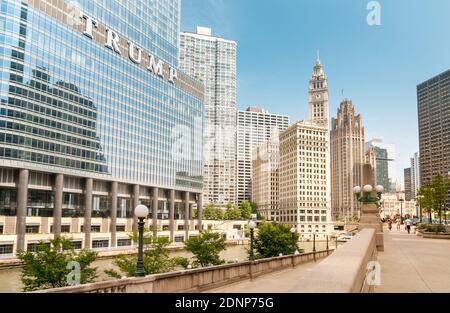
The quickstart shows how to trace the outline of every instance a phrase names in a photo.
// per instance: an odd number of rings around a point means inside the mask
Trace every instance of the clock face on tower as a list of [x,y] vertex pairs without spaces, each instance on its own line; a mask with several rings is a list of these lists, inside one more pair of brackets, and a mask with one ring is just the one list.
[[320,99],[321,98],[321,94],[316,94],[316,99]]

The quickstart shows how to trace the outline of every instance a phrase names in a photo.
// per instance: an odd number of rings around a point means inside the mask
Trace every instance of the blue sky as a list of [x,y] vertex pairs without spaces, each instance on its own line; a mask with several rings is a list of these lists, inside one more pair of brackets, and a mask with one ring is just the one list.
[[362,114],[367,140],[375,137],[381,138],[387,143],[396,143],[397,155],[397,178],[403,183],[403,168],[409,166],[409,159],[418,149],[418,136],[416,86],[421,82],[450,68],[450,42],[449,38],[450,22],[450,0],[379,0],[381,7],[381,26],[369,26],[366,21],[368,0],[182,0],[182,31],[195,31],[197,25],[211,27],[214,34],[238,42],[238,109],[244,109],[251,105],[258,105],[274,113],[290,115],[292,121],[308,118],[308,83],[318,48],[329,80],[330,92],[330,115],[335,118],[343,89],[344,96],[352,100],[358,112]]

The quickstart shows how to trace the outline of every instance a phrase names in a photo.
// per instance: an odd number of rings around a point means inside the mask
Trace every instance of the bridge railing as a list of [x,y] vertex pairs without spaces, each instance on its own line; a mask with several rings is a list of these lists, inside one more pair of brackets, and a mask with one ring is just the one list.
[[376,230],[371,228],[367,228],[360,231],[349,241],[338,249],[328,258],[324,260],[316,266],[302,278],[302,283],[295,292],[322,293],[349,293],[372,292],[377,278],[373,276],[379,268],[376,268],[377,251],[376,240]]
[[197,292],[204,291],[232,283],[253,278],[280,270],[290,268],[327,257],[333,250],[325,250],[314,252],[301,254],[276,257],[244,262],[186,270],[146,276],[142,278],[128,278],[94,283],[69,287],[60,288],[37,291],[39,293],[127,293],[166,293],[189,292]]

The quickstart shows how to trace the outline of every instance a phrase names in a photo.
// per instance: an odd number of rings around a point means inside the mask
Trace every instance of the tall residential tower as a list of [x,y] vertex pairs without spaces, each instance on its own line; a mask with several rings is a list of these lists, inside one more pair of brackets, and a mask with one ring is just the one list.
[[236,94],[236,58],[237,46],[236,42],[217,37],[211,35],[211,28],[198,27],[196,33],[183,32],[180,37],[180,67],[189,75],[203,82],[205,89],[204,131],[203,138],[204,145],[203,152],[204,158],[203,183],[204,203],[211,202],[221,206],[236,202],[236,127],[237,123]]
[[289,125],[289,117],[284,115],[272,114],[265,110],[255,107],[250,107],[243,111],[238,111],[237,140],[237,189],[237,200],[238,204],[245,200],[253,200],[252,189],[252,151],[259,145],[267,141],[274,131],[278,133],[286,129]]

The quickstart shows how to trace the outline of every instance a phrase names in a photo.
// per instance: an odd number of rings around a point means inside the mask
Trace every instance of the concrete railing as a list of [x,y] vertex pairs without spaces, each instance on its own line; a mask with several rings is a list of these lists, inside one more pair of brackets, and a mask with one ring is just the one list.
[[301,286],[294,292],[325,293],[349,293],[372,292],[374,287],[367,283],[366,278],[373,268],[369,268],[370,262],[376,260],[377,255],[376,238],[376,230],[368,228],[360,231],[355,237],[335,251],[330,257],[324,260],[303,277]]
[[250,261],[181,271],[152,275],[142,278],[128,278],[101,282],[69,287],[60,288],[38,291],[38,293],[148,293],[167,293],[190,292],[199,292],[218,287],[243,280],[250,279],[276,271],[294,267],[301,264],[321,259],[326,257],[333,252],[333,250],[316,252],[262,259],[251,262]]

